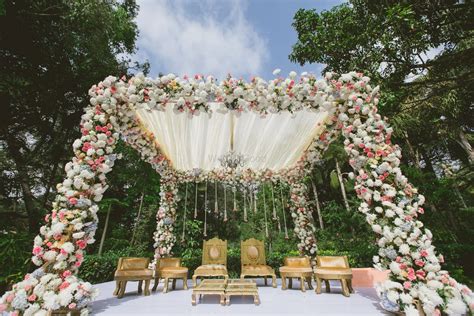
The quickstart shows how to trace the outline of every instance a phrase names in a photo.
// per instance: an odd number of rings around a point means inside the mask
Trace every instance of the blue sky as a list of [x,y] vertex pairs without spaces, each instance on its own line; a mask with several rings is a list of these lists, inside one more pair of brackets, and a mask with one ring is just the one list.
[[166,73],[172,72],[178,75],[211,74],[221,79],[230,72],[235,76],[248,79],[255,74],[268,80],[273,77],[272,71],[277,68],[282,69],[282,75],[287,75],[292,69],[298,72],[309,71],[319,74],[323,66],[319,64],[306,65],[302,67],[289,61],[288,56],[291,51],[291,47],[296,41],[296,33],[291,25],[295,12],[300,8],[326,10],[343,2],[339,0],[208,0],[201,1],[189,0],[168,1],[164,0],[138,0],[140,11],[137,22],[140,33],[137,43],[138,50],[134,58],[141,61],[147,59],[151,62],[151,76],[157,76],[159,72]]

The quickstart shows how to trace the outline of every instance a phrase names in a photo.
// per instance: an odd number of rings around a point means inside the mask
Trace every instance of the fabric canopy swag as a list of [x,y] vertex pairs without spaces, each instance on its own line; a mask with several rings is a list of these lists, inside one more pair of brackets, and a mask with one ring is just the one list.
[[[440,267],[444,257],[436,253],[430,232],[418,218],[423,212],[424,197],[408,181],[399,168],[401,153],[399,147],[391,143],[392,130],[377,111],[378,87],[372,88],[367,77],[355,72],[339,75],[328,72],[322,80],[304,72],[298,79],[293,71],[288,78],[277,78],[267,82],[258,77],[248,82],[230,77],[218,83],[212,76],[177,77],[171,74],[154,79],[138,75],[129,79],[110,76],[89,90],[90,102],[81,121],[81,136],[73,144],[75,157],[65,167],[66,179],[57,186],[57,193],[52,212],[45,217],[46,222],[35,239],[32,260],[39,268],[15,285],[0,301],[0,309],[26,315],[41,314],[62,308],[83,309],[96,296],[92,286],[76,277],[87,245],[93,243],[98,221],[97,206],[107,188],[106,174],[111,171],[117,156],[113,152],[119,137],[139,152],[161,176],[161,202],[157,215],[157,228],[154,236],[156,252],[155,259],[170,256],[176,238],[173,230],[178,198],[178,183],[183,182],[220,181],[233,186],[256,186],[265,182],[286,182],[290,188],[290,206],[300,253],[314,257],[317,250],[311,215],[306,196],[307,188],[303,180],[331,142],[342,133],[349,162],[354,170],[355,188],[361,203],[359,208],[377,236],[379,252],[373,259],[376,268],[390,270],[389,280],[379,287],[383,308],[417,316],[419,305],[427,315],[446,314],[459,315],[473,310],[473,294],[469,288],[459,283]],[[236,167],[224,167],[217,159],[229,153],[241,155],[246,162]]]

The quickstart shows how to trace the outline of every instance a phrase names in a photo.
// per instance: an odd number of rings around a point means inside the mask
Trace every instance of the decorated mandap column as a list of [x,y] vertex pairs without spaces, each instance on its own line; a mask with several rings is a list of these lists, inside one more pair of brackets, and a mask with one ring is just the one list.
[[166,257],[171,255],[172,248],[176,241],[176,237],[173,231],[176,217],[176,211],[177,203],[179,199],[178,194],[178,180],[174,172],[171,170],[161,175],[160,198],[160,205],[156,215],[157,225],[154,235],[154,242],[155,252],[153,266],[155,265],[157,260],[162,257]]
[[424,211],[423,205],[425,198],[408,181],[401,171],[400,166],[401,152],[399,147],[391,143],[392,130],[387,123],[377,112],[378,95],[377,89],[371,90],[368,78],[359,73],[348,73],[331,82],[335,91],[344,101],[344,105],[338,114],[338,124],[345,138],[345,149],[350,158],[349,163],[353,168],[357,195],[362,201],[359,209],[366,217],[367,221],[377,235],[379,248],[378,255],[373,258],[376,268],[390,270],[389,280],[379,287],[383,308],[394,312],[402,311],[409,315],[418,315],[422,311],[428,315],[463,315],[473,310],[474,305],[473,294],[468,287],[459,283],[440,267],[444,258],[436,252],[432,242],[432,234],[418,218]]

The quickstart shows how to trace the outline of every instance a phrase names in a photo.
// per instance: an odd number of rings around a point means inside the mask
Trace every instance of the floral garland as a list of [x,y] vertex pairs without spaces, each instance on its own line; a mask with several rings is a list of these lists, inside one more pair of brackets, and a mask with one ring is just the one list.
[[[357,196],[363,200],[359,209],[364,214],[378,237],[379,255],[373,258],[377,268],[390,268],[390,280],[380,287],[383,307],[393,311],[402,311],[409,315],[419,314],[415,305],[420,305],[426,314],[441,314],[460,315],[473,310],[473,295],[470,289],[457,282],[441,269],[442,257],[437,255],[431,243],[432,235],[417,218],[424,212],[422,206],[424,199],[402,174],[399,167],[401,152],[389,141],[392,131],[377,112],[377,90],[370,87],[368,78],[359,73],[352,72],[338,77],[328,72],[324,79],[316,80],[314,76],[305,74],[296,82],[295,72],[286,79],[279,78],[268,82],[256,77],[249,83],[229,77],[218,85],[213,77],[176,78],[173,74],[154,79],[138,75],[128,80],[109,77],[89,90],[91,106],[87,107],[81,121],[81,137],[73,143],[75,157],[66,166],[66,178],[59,186],[52,212],[45,218],[46,222],[35,239],[32,261],[41,268],[27,275],[0,299],[0,312],[7,311],[14,315],[45,315],[48,311],[62,308],[83,309],[96,294],[89,284],[80,280],[75,276],[82,262],[85,248],[93,242],[97,223],[97,205],[106,189],[106,174],[110,172],[116,158],[113,151],[120,132],[126,142],[138,151],[162,176],[161,206],[157,214],[157,230],[154,236],[156,251],[155,258],[169,255],[176,240],[172,225],[176,216],[177,182],[204,179],[243,183],[266,181],[288,181],[291,186],[291,211],[296,224],[295,231],[300,239],[299,250],[313,255],[316,251],[316,241],[305,198],[306,189],[301,177],[319,158],[322,152],[341,130],[346,139],[345,147],[355,174]],[[185,112],[189,115],[198,115],[202,112],[212,114],[208,102],[220,103],[219,111],[255,111],[263,115],[281,111],[296,111],[305,108],[330,112],[325,131],[313,143],[296,166],[278,173],[244,170],[236,173],[223,170],[205,173],[198,170],[182,173],[173,171],[169,162],[160,152],[152,134],[144,128],[135,113],[136,108],[161,109],[171,103],[177,113]]]

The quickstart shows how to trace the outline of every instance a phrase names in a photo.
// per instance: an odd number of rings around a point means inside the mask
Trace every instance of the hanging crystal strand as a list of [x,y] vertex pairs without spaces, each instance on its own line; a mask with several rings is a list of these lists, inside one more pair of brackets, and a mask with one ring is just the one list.
[[227,203],[226,194],[227,188],[226,190],[226,186],[224,183],[224,219],[223,219],[225,223],[228,220],[227,215]]
[[267,211],[266,204],[265,189],[265,185],[262,186],[263,204],[264,211],[265,229],[265,234],[268,239],[269,236],[267,220]]
[[253,194],[254,210],[255,215],[257,212],[257,194],[255,190]]
[[217,195],[218,191],[217,180],[215,182],[215,198],[214,213],[217,214],[218,212],[218,193]]
[[283,195],[283,185],[281,182],[280,184],[281,202],[283,215],[284,225],[285,239],[289,239],[287,227],[285,211],[285,207]]
[[274,195],[274,191],[273,182],[271,182],[271,194],[272,200],[273,212],[272,219],[275,220],[277,219],[276,207],[275,204]]
[[194,215],[194,219],[198,218],[197,217],[197,211],[198,213],[197,206],[198,190],[198,184],[199,183],[195,182],[195,204]]
[[188,182],[186,182],[185,191],[184,207],[183,222],[183,229],[181,238],[181,242],[184,242],[185,240],[185,233],[186,221],[187,207],[188,189]]
[[244,217],[244,222],[247,222],[248,221],[247,217],[246,196],[246,191],[244,188],[243,195],[243,201]]
[[236,193],[236,189],[234,186],[233,191],[233,211],[236,212],[237,212],[237,208]]
[[207,217],[208,205],[207,194],[207,190],[208,184],[206,179],[205,195],[204,212],[204,229],[203,236],[206,237],[207,237]]

